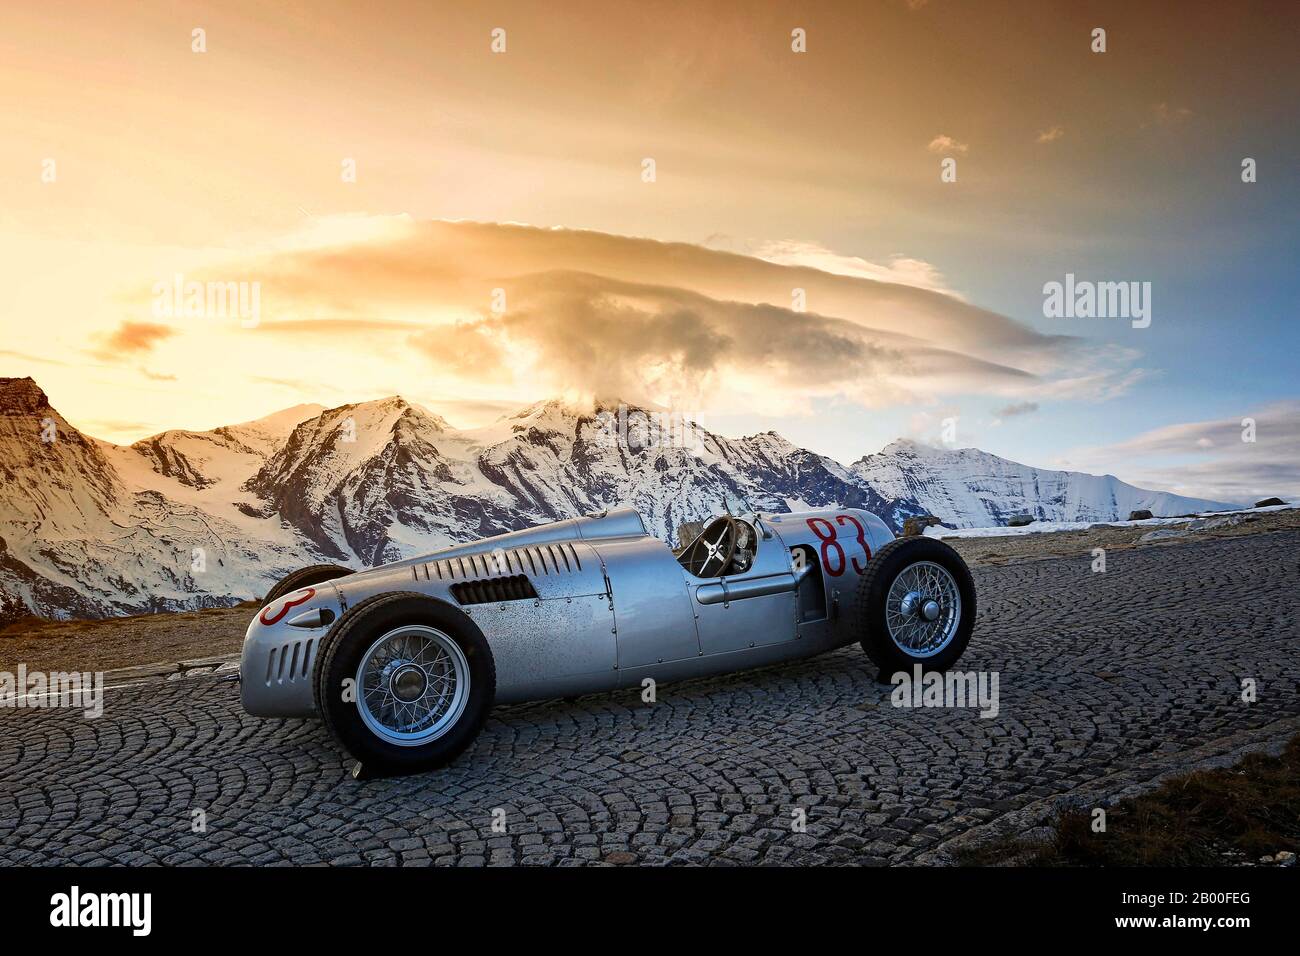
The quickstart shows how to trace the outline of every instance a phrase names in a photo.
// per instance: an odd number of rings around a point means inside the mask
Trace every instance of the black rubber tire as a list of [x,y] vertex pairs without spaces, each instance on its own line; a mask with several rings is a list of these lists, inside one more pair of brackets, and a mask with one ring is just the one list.
[[[957,661],[969,643],[976,615],[976,594],[972,576],[962,557],[950,546],[933,538],[915,536],[895,539],[884,546],[874,555],[859,583],[857,598],[862,633],[861,646],[884,676],[901,671],[911,673],[914,666],[919,663],[925,672],[944,672]],[[961,598],[962,616],[952,641],[939,653],[930,657],[915,657],[891,641],[885,619],[885,605],[890,586],[905,567],[919,561],[931,561],[943,567],[954,577]]]
[[337,565],[323,564],[305,567],[292,572],[284,577],[272,587],[263,600],[264,605],[296,590],[356,573],[351,569]]
[[[495,700],[495,663],[486,639],[475,623],[460,609],[416,592],[389,592],[364,600],[346,611],[325,637],[322,653],[317,654],[313,677],[316,704],[330,733],[354,757],[363,764],[368,775],[414,774],[444,766],[466,749],[479,733]],[[422,746],[399,746],[376,737],[363,722],[355,701],[344,700],[344,679],[354,680],[361,658],[374,641],[387,632],[404,624],[423,624],[437,628],[452,638],[465,654],[470,670],[470,695],[460,719],[445,734]]]

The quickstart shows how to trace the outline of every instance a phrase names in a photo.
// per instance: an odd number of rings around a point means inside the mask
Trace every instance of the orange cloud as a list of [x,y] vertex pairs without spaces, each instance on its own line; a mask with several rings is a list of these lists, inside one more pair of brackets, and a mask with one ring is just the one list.
[[92,353],[101,359],[110,360],[129,355],[137,355],[149,352],[160,342],[177,334],[176,330],[169,326],[156,323],[124,321],[113,332],[100,336],[101,343]]
[[927,149],[933,153],[947,153],[954,152],[962,154],[968,153],[969,145],[959,141],[947,135],[942,134],[937,136],[928,144]]
[[267,319],[253,334],[294,335],[304,349],[364,349],[399,362],[414,352],[437,368],[440,385],[497,383],[543,394],[574,387],[606,397],[697,407],[744,403],[759,394],[770,406],[803,407],[811,396],[843,396],[870,408],[954,391],[1019,396],[1049,383],[1040,376],[1074,357],[1074,339],[1041,334],[1020,323],[932,289],[724,252],[684,243],[667,243],[586,231],[494,224],[435,221],[409,224],[399,237],[341,247],[273,254],[257,264],[268,298],[296,315],[328,318]]

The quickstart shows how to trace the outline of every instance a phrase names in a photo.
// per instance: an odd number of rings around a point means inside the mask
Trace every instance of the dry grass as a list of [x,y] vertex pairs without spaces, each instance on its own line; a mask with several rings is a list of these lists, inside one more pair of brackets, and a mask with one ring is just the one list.
[[1213,539],[1289,530],[1300,528],[1300,508],[1249,515],[1246,520],[1238,525],[1191,533],[1183,537],[1154,542],[1139,543],[1139,537],[1155,529],[1178,527],[1182,525],[1100,525],[1084,530],[1010,535],[995,537],[943,539],[958,551],[968,563],[1000,565],[1015,561],[1091,555],[1092,549],[1100,547],[1112,551],[1121,551],[1133,548],[1176,548],[1185,543],[1201,542]]
[[93,621],[49,621],[28,617],[0,628],[0,670],[14,671],[20,662],[32,670],[52,671],[63,670],[95,671],[152,663],[168,663],[238,652],[246,629],[260,602],[245,602],[234,607],[190,612],[152,614]]
[[1072,811],[1060,816],[1050,841],[1042,844],[1009,837],[958,852],[958,862],[964,865],[1099,866],[1203,866],[1255,861],[1280,850],[1300,851],[1300,738],[1293,738],[1279,757],[1253,753],[1231,768],[1199,771],[1168,780],[1155,791],[1123,801],[1107,810],[1106,833],[1093,833],[1091,811]]

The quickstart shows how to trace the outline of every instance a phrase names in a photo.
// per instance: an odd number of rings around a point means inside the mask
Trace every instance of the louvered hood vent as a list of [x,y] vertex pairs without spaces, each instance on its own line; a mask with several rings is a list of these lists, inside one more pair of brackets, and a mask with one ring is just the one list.
[[582,562],[576,549],[570,541],[558,543],[483,552],[435,560],[414,568],[414,575],[417,580],[471,581],[479,579],[521,575],[547,576],[571,574],[582,570]]
[[450,586],[451,593],[460,604],[465,605],[500,602],[538,598],[538,594],[527,576],[523,575],[510,576],[471,581],[461,581]]

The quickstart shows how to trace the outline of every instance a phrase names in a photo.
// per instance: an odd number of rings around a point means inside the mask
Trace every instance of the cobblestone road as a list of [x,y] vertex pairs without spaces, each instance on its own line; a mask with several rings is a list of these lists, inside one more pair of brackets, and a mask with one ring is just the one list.
[[[975,570],[981,605],[975,638],[960,667],[1000,672],[1000,714],[984,720],[973,710],[895,709],[856,646],[799,664],[660,688],[652,707],[630,692],[498,709],[472,748],[452,768],[424,776],[356,783],[317,721],[262,721],[242,714],[234,682],[198,677],[110,690],[98,721],[68,710],[0,710],[0,863],[428,864],[731,863],[911,862],[976,826],[1052,798],[1102,794],[1190,760],[1300,731],[1299,532],[1280,533],[1110,554],[1107,574],[1092,573],[1088,558],[1038,561]],[[1243,677],[1258,681],[1258,702],[1240,701]],[[193,810],[206,813],[206,832],[192,832]],[[806,811],[806,833],[791,827],[796,807]],[[498,807],[508,832],[493,832]]]

